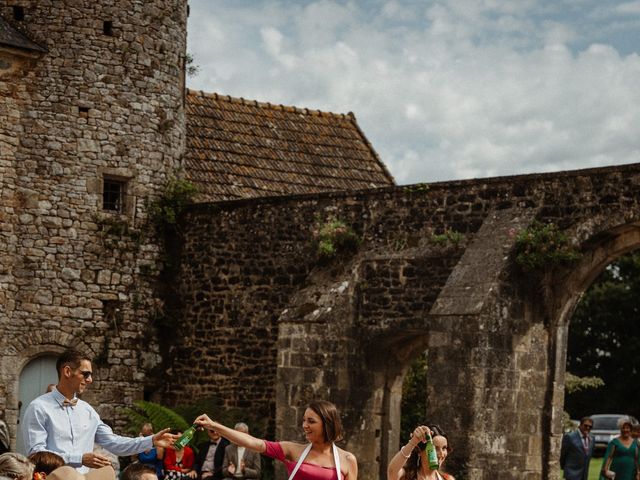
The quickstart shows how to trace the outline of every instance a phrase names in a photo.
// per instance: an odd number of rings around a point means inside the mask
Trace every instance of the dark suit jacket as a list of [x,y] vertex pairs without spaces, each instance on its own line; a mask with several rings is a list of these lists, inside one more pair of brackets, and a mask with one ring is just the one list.
[[562,439],[560,458],[560,464],[564,471],[564,478],[568,480],[588,480],[588,475],[589,461],[593,454],[594,442],[593,436],[589,435],[589,451],[585,452],[582,440],[582,436],[581,431],[578,430],[565,434]]
[[225,479],[259,479],[261,476],[261,459],[260,454],[249,449],[245,449],[243,458],[245,466],[244,475],[243,477],[235,477],[228,472],[229,463],[233,463],[239,470],[239,463],[237,459],[238,453],[238,446],[232,443],[225,448],[225,451],[222,472]]
[[[219,442],[214,455],[214,473],[213,480],[222,480],[223,478],[222,469],[225,449],[229,445],[229,441],[224,438],[220,438]],[[207,456],[211,443],[208,441],[207,443],[200,445],[196,461],[196,466],[198,473],[198,477],[199,479],[202,472],[202,466]]]

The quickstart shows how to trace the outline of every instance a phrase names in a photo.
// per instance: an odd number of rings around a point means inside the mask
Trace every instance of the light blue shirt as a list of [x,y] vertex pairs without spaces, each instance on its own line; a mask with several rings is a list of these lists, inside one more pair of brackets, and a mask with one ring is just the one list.
[[23,420],[22,429],[27,455],[40,451],[48,451],[58,454],[64,459],[65,463],[76,468],[82,473],[88,472],[88,468],[82,465],[82,458],[83,454],[92,452],[96,442],[107,450],[119,456],[133,455],[153,448],[152,436],[131,438],[115,435],[110,427],[102,422],[97,412],[85,401],[79,399],[75,406],[63,406],[65,397],[55,389],[53,391],[42,395],[31,402],[27,408]]

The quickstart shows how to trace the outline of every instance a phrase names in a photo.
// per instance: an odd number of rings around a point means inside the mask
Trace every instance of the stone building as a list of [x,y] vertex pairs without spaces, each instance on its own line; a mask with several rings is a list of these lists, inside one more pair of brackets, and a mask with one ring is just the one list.
[[[172,403],[208,397],[222,398],[224,405],[250,408],[276,420],[272,432],[279,438],[294,438],[306,400],[320,396],[336,401],[344,415],[347,448],[358,454],[361,479],[384,478],[386,463],[397,447],[402,378],[413,359],[427,350],[429,374],[425,388],[429,418],[447,426],[455,447],[450,463],[460,478],[509,480],[557,478],[567,335],[571,314],[582,293],[605,266],[620,255],[640,247],[640,165],[568,172],[397,187],[352,117],[185,90],[184,77],[187,7],[185,0],[0,0],[0,372],[0,415],[7,421],[14,446],[24,402],[40,393],[51,380],[51,360],[66,346],[75,345],[94,356],[95,380],[86,398],[119,427],[124,423],[118,409],[144,397]],[[537,221],[557,224],[581,256],[571,265],[552,265],[537,274],[525,274],[514,266],[515,234]],[[168,178],[180,173],[200,187],[200,202],[183,213],[177,238],[160,239],[149,220],[150,202],[159,197]],[[358,238],[357,247],[330,260],[319,258],[317,232],[337,219]]]
[[[143,234],[147,216],[145,202],[155,196],[167,178],[179,168],[185,145],[184,86],[187,4],[180,0],[62,1],[3,0],[0,4],[0,189],[0,406],[15,442],[16,427],[25,399],[40,393],[42,378],[51,375],[52,357],[71,344],[92,353],[96,359],[96,380],[90,400],[100,399],[102,415],[113,420],[116,407],[142,397],[148,371],[159,363],[158,348],[146,319],[155,302],[149,275],[156,268],[158,247],[152,235]],[[123,232],[116,243],[113,231]]]

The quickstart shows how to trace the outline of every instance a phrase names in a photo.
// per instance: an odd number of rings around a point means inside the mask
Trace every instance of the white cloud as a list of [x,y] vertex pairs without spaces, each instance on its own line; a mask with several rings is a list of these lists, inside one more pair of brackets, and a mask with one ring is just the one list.
[[640,1],[635,1],[631,2],[623,3],[622,4],[615,6],[613,10],[617,13],[625,15],[628,14],[640,15]]
[[[569,13],[580,10],[581,19],[596,13],[598,2],[585,1],[580,9],[558,6],[557,2],[515,2],[455,0],[428,3],[397,0],[371,2],[326,0],[301,2],[193,0],[188,45],[203,73],[189,82],[196,88],[265,101],[339,112],[354,111],[362,129],[400,183],[568,169],[640,161],[640,59],[637,54],[623,55],[600,35],[590,42],[579,22],[568,19]],[[569,45],[579,40],[586,46],[578,51]],[[638,2],[619,5],[627,10]]]

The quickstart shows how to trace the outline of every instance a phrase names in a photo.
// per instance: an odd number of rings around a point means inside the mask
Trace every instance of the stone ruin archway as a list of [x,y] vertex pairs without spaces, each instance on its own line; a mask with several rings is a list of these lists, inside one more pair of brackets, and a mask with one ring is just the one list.
[[[559,471],[558,456],[561,433],[553,429],[560,421],[564,404],[564,391],[569,331],[572,316],[583,294],[603,270],[610,264],[625,254],[640,248],[640,223],[615,224],[617,219],[609,219],[613,226],[586,242],[586,250],[582,258],[570,271],[561,273],[547,283],[550,287],[547,293],[550,312],[555,320],[551,347],[555,352],[555,365],[549,376],[550,384],[550,395],[553,415],[549,417],[550,424],[547,429],[555,432],[548,446],[549,472]],[[549,478],[555,478],[550,473]]]
[[[180,273],[176,286],[183,323],[172,349],[173,369],[169,395],[201,397],[218,394],[230,406],[267,406],[276,413],[275,438],[299,439],[301,411],[311,397],[332,399],[343,412],[347,435],[345,446],[359,457],[362,479],[381,478],[395,433],[391,421],[398,385],[394,380],[408,361],[388,361],[388,346],[409,332],[420,332],[425,341],[430,369],[427,381],[428,411],[451,435],[456,451],[452,458],[469,479],[554,479],[560,434],[567,322],[580,294],[610,260],[637,245],[637,227],[640,223],[640,164],[615,168],[382,189],[353,193],[338,193],[194,206],[184,218]],[[515,233],[530,226],[534,220],[556,224],[585,255],[579,263],[567,268],[551,268],[536,283],[513,267]],[[363,241],[356,253],[325,265],[318,262],[314,250],[314,222],[338,217],[353,228]],[[459,233],[463,240],[454,242],[447,232]]]

